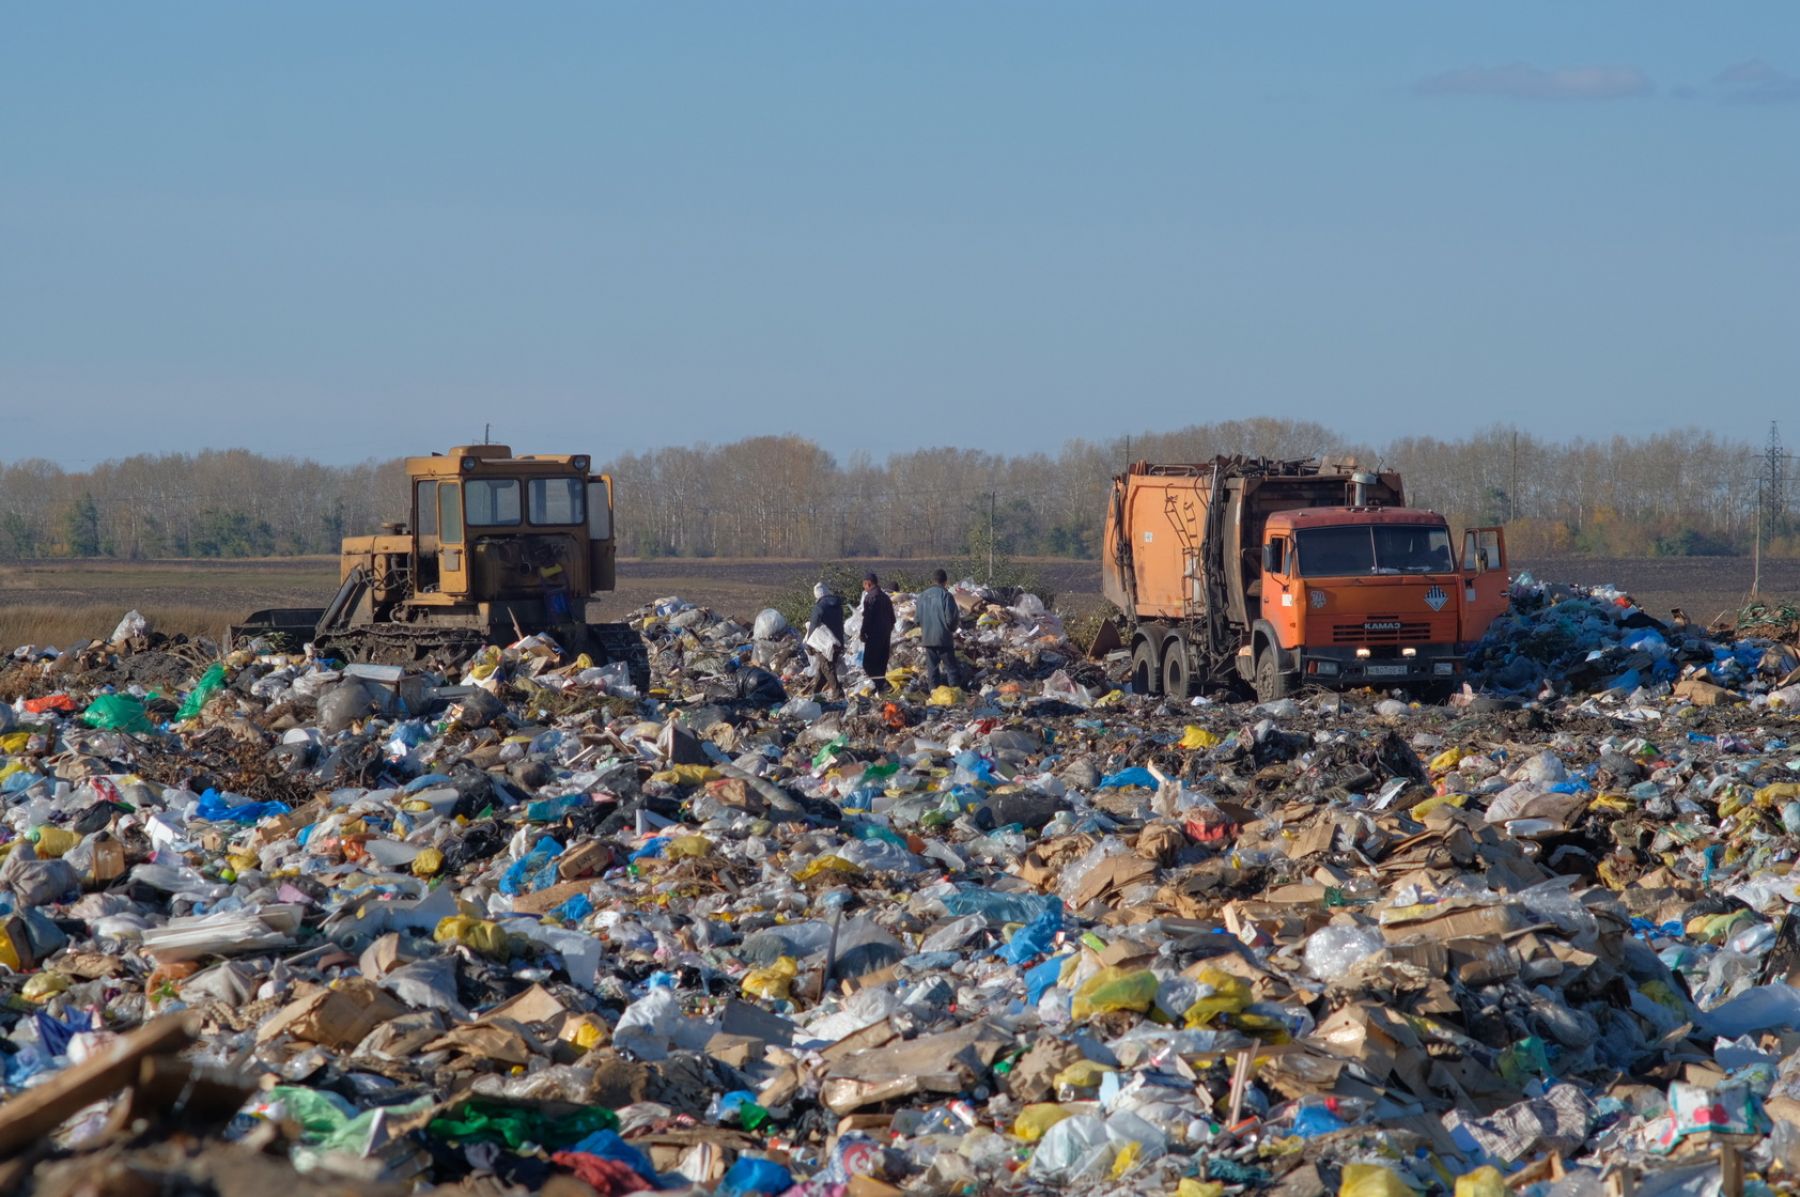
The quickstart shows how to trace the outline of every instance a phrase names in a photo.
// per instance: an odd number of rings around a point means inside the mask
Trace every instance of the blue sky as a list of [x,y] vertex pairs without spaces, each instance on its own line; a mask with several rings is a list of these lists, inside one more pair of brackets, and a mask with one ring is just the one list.
[[1367,442],[1410,433],[1455,436],[1500,420],[1555,437],[1696,425],[1757,441],[1800,391],[1800,7],[1790,3],[1222,4],[333,4],[14,5],[0,41],[0,461],[43,455],[74,465],[143,450],[236,446],[350,462],[478,440],[484,421],[518,449],[614,451],[796,431],[843,455],[951,443],[1009,451],[1255,413],[1317,419]]

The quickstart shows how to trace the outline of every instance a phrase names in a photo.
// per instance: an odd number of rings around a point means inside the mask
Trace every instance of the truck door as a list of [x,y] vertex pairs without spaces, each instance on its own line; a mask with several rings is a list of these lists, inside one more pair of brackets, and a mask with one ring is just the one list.
[[1296,585],[1295,578],[1297,556],[1292,538],[1277,533],[1270,537],[1264,549],[1263,569],[1259,580],[1261,591],[1261,616],[1276,629],[1278,640],[1283,648],[1291,649],[1301,644],[1300,621],[1304,613],[1303,587]]
[[468,565],[464,539],[464,526],[462,502],[462,488],[459,482],[445,482],[438,485],[437,492],[438,502],[439,588],[445,594],[464,594],[468,587]]
[[1481,638],[1491,623],[1508,608],[1509,575],[1503,528],[1497,527],[1468,528],[1465,533],[1461,566],[1464,590],[1459,635],[1461,641],[1471,643]]

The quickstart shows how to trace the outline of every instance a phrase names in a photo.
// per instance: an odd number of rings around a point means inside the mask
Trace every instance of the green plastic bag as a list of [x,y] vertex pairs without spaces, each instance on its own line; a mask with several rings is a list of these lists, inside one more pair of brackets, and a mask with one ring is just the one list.
[[306,1145],[363,1156],[370,1149],[369,1141],[378,1117],[385,1112],[392,1119],[423,1113],[433,1102],[428,1096],[400,1106],[374,1108],[353,1114],[348,1111],[348,1103],[336,1095],[302,1087],[277,1086],[270,1090],[269,1098],[282,1104],[288,1118],[301,1127],[301,1141]]
[[434,1136],[455,1141],[499,1142],[516,1151],[524,1144],[533,1143],[550,1150],[562,1148],[600,1130],[616,1130],[620,1122],[612,1110],[601,1107],[584,1107],[565,1114],[552,1115],[539,1107],[511,1102],[501,1098],[473,1097],[461,1103],[452,1111],[432,1119],[426,1130]]
[[82,714],[82,721],[95,728],[133,733],[153,733],[155,728],[148,718],[144,705],[140,700],[124,695],[102,695],[94,700]]
[[196,717],[211,697],[225,686],[225,669],[222,662],[214,662],[202,675],[195,687],[184,701],[177,715],[177,721],[184,721]]

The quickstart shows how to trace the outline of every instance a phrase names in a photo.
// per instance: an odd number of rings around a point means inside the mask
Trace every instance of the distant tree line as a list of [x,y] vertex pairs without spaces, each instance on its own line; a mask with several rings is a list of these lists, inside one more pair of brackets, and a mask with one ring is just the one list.
[[[1096,556],[1109,480],[1131,460],[1192,461],[1227,453],[1289,458],[1336,454],[1403,472],[1410,502],[1444,512],[1457,526],[1504,523],[1518,555],[1681,556],[1748,552],[1760,510],[1766,552],[1800,554],[1800,526],[1790,519],[1760,448],[1697,430],[1593,441],[1549,441],[1503,425],[1451,440],[1414,436],[1371,447],[1312,422],[1265,418],[1197,425],[1171,432],[1068,442],[1055,454],[1008,455],[954,447],[894,453],[879,462],[860,452],[841,462],[805,437],[768,435],[726,444],[666,448],[613,459],[621,552],[632,556],[851,557],[944,557],[994,548],[1007,555]],[[0,560],[42,557],[230,557],[335,553],[340,539],[406,516],[406,482],[398,460],[340,467],[233,451],[133,457],[74,472],[40,459],[0,466]]]

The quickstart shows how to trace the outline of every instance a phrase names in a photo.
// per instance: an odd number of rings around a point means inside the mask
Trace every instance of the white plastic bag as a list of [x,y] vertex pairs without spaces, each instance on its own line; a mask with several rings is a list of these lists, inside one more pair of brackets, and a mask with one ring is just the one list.
[[805,642],[808,647],[829,660],[835,659],[841,646],[835,634],[827,627],[820,625],[812,630],[806,638]]

